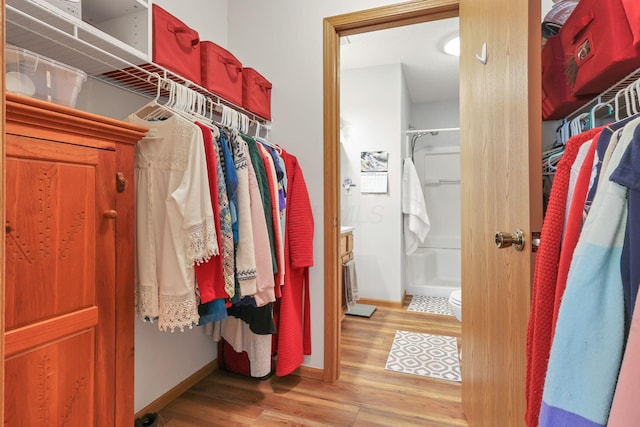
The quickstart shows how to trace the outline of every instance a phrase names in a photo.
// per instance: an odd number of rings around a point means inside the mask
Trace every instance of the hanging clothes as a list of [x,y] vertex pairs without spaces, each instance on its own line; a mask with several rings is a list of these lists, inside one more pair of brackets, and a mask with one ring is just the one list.
[[[244,146],[246,155],[250,160],[247,164],[249,175],[250,205],[250,219],[253,229],[253,245],[255,253],[256,275],[256,291],[250,295],[254,300],[257,307],[260,307],[275,301],[274,280],[271,246],[267,222],[264,205],[265,201],[263,196],[264,192],[260,190],[260,185],[264,180],[264,167],[261,158],[252,159],[250,154],[249,143],[245,140]],[[259,166],[263,166],[261,172],[256,172],[256,170],[260,171]]]
[[[604,180],[597,192],[576,248],[569,272],[566,289],[561,304],[550,354],[540,415],[540,426],[575,425],[606,426],[621,362],[624,341],[624,300],[620,267],[620,260],[624,239],[627,213],[626,188],[615,182]],[[606,172],[607,177],[611,177],[632,139],[635,128],[640,123],[640,119],[636,119],[626,125],[622,137],[613,153]]]
[[288,375],[300,366],[304,360],[304,355],[311,354],[310,313],[309,286],[309,267],[313,266],[313,240],[314,228],[313,215],[306,185],[300,166],[296,157],[283,150],[281,156],[284,160],[287,173],[287,185],[286,192],[287,198],[285,240],[285,283],[282,289],[282,297],[280,301],[279,324],[277,343],[278,361],[275,373],[279,376]]
[[640,129],[636,128],[631,146],[627,150],[617,169],[610,179],[628,188],[628,206],[627,227],[623,246],[621,267],[623,278],[623,289],[625,298],[627,318],[631,319],[627,343],[624,356],[617,383],[610,415],[608,422],[608,427],[623,427],[640,425],[640,406],[637,402],[640,391],[640,371],[638,362],[640,358],[640,310],[635,312],[634,307],[638,305],[638,286],[640,282],[640,266],[637,261],[640,254],[640,231],[638,225],[640,221],[640,171],[638,167],[640,163]]
[[218,189],[217,187],[220,215],[220,223],[222,247],[221,245],[224,284],[225,292],[231,299],[235,293],[235,246],[233,234],[233,224],[228,193],[228,187],[223,166],[223,154],[219,144],[220,138],[214,142],[214,152],[216,160],[216,166]]
[[274,231],[273,235],[275,254],[275,266],[274,271],[275,277],[276,297],[282,296],[279,289],[284,283],[284,248],[280,223],[279,210],[278,181],[275,163],[269,151],[262,144],[258,144],[257,146],[265,166],[265,171],[267,176],[269,196],[272,201],[270,219],[273,225]]
[[[223,271],[223,260],[222,253],[219,254],[195,266],[195,275],[200,297],[200,304],[211,302],[216,299],[225,298],[229,296],[225,288],[225,283]],[[214,136],[210,128],[201,123],[196,122],[202,133],[205,158],[207,173],[207,183],[211,200],[218,248],[222,247],[221,216],[218,197],[218,176],[214,146]]]
[[[594,158],[598,139],[601,133],[597,133],[590,142],[583,161],[580,168],[571,197],[571,201],[564,229],[561,247],[555,291],[554,310],[551,324],[555,326],[560,305],[565,289],[569,269],[582,227],[584,217],[584,213],[593,165]],[[553,340],[554,330],[552,327],[551,337]]]
[[238,240],[236,247],[236,277],[239,287],[239,292],[233,297],[238,299],[245,296],[253,295],[257,291],[256,274],[256,264],[253,231],[253,226],[251,220],[251,203],[249,183],[249,173],[248,164],[250,161],[247,156],[246,143],[235,131],[230,136],[235,167],[238,179],[237,196]]
[[268,188],[269,184],[266,171],[266,166],[257,146],[256,141],[250,137],[243,135],[243,138],[247,144],[247,146],[252,165],[253,165],[262,203],[263,212],[268,233],[268,238],[272,264],[272,271],[277,272],[277,264],[275,250],[275,246],[274,227],[272,219],[272,203],[271,194]]
[[136,214],[136,311],[139,318],[148,321],[157,320],[159,330],[180,330],[197,324],[199,319],[195,285],[194,265],[219,254],[210,194],[207,184],[207,174],[202,133],[197,126],[175,114],[162,121],[149,122],[133,114],[128,117],[129,122],[151,128],[149,132],[136,146],[135,166]]
[[558,164],[541,233],[541,239],[535,266],[532,293],[532,301],[527,333],[527,345],[526,396],[527,408],[525,418],[528,426],[533,427],[537,426],[551,342],[552,321],[554,306],[557,273],[566,208],[571,167],[581,146],[592,139],[602,129],[596,128],[575,136],[568,141],[563,155]]

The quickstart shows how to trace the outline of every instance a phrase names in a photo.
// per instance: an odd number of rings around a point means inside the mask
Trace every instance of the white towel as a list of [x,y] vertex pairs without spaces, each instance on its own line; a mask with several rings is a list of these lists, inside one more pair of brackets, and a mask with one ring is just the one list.
[[414,165],[410,158],[405,158],[404,163],[402,185],[403,190],[402,201],[402,208],[404,227],[405,250],[407,255],[411,255],[417,248],[419,244],[424,241],[430,229],[430,221],[427,212],[422,189],[420,181]]

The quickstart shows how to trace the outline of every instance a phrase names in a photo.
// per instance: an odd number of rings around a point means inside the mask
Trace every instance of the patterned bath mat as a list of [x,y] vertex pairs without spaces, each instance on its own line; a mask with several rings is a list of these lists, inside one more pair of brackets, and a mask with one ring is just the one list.
[[415,333],[403,331],[396,331],[385,369],[393,371],[436,378],[441,379],[460,382],[461,378],[456,339],[455,337]]
[[453,316],[449,305],[448,298],[428,296],[413,296],[408,308],[407,311],[427,313]]

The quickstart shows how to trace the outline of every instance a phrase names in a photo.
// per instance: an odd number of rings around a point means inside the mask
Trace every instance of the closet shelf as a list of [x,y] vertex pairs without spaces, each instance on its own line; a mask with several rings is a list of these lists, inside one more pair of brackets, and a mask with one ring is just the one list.
[[[269,121],[212,93],[204,88],[150,61],[149,55],[83,21],[61,11],[41,0],[6,0],[5,12],[6,39],[9,43],[42,55],[84,71],[92,77],[123,88],[148,98],[155,98],[158,92],[159,77],[179,83],[210,99],[218,106],[225,105],[244,114],[250,119],[268,126]],[[160,91],[160,97],[165,97],[169,94],[164,89]],[[128,1],[136,5],[145,5],[140,1]]]
[[[615,99],[617,94],[625,89],[630,85],[634,83],[640,79],[640,68],[638,68],[600,94],[584,104],[584,105],[577,109],[567,116],[566,115],[565,120],[570,120],[577,117],[579,115],[585,113],[589,113],[593,107],[600,103],[609,103]],[[624,102],[624,99],[620,100]]]

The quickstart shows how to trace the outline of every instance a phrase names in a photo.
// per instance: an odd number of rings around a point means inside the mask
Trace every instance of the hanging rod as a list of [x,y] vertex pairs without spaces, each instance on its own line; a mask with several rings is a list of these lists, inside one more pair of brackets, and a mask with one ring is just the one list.
[[404,132],[408,135],[409,135],[421,133],[442,132],[451,131],[458,131],[460,130],[459,126],[458,128],[438,128],[432,129],[412,130],[408,130]]
[[460,184],[460,179],[439,179],[435,180],[426,180],[424,183],[425,186],[431,185],[448,184]]

